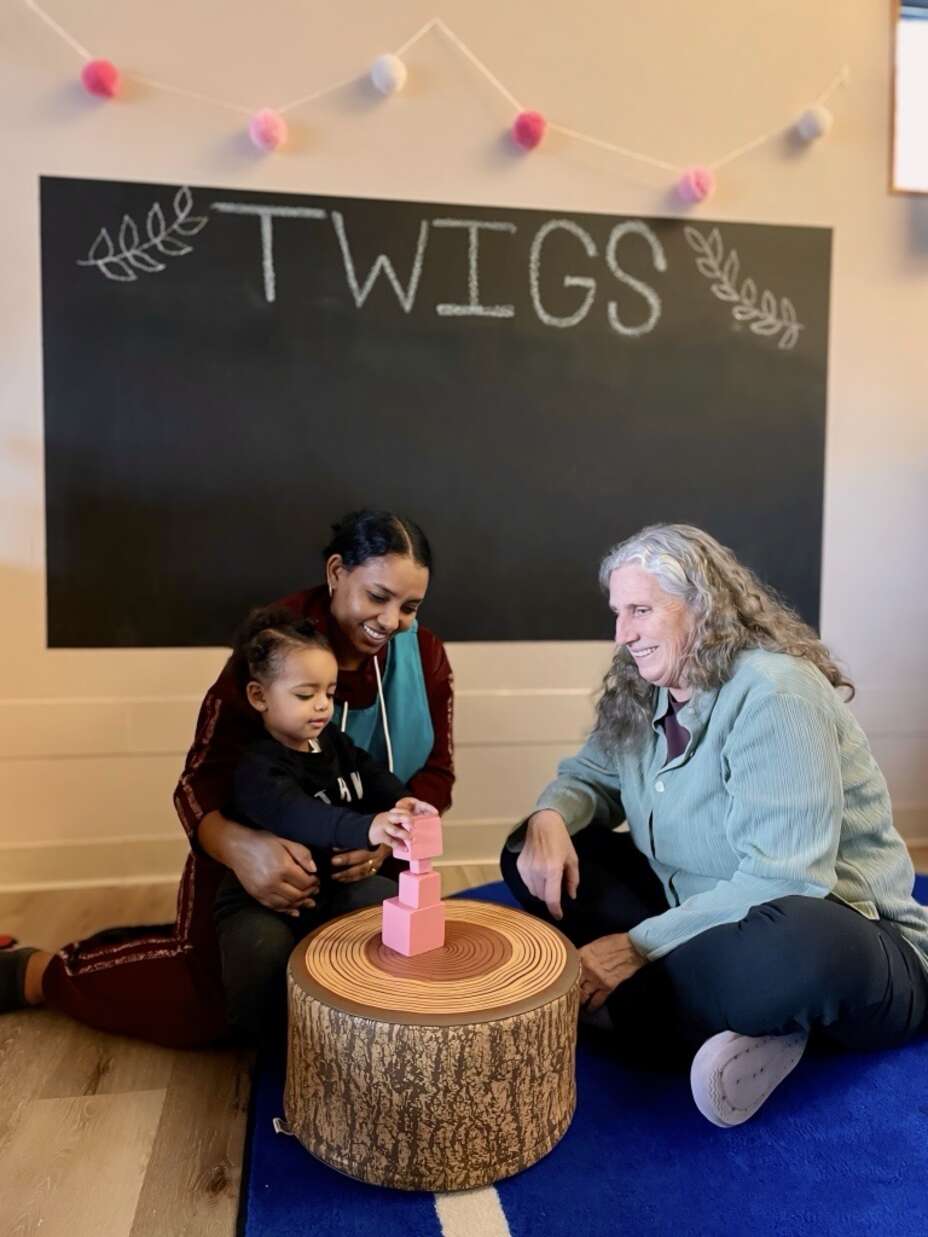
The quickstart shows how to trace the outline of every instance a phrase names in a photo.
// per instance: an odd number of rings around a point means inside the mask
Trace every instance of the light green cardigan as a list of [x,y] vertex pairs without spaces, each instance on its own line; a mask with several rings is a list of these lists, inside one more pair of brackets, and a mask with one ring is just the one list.
[[854,717],[824,676],[811,663],[782,654],[753,650],[738,655],[732,677],[718,690],[698,692],[676,715],[691,737],[684,753],[668,763],[664,732],[657,719],[667,710],[666,688],[656,689],[651,727],[635,747],[610,757],[595,737],[558,767],[558,777],[544,789],[535,807],[557,810],[573,834],[591,823],[611,828],[627,820],[634,842],[661,881],[671,909],[639,924],[630,934],[636,949],[648,959],[657,959],[708,928],[742,919],[751,906],[789,895],[822,897],[831,892],[867,917],[894,921],[928,968],[928,914],[911,896],[915,874],[906,847],[894,826],[886,782]]

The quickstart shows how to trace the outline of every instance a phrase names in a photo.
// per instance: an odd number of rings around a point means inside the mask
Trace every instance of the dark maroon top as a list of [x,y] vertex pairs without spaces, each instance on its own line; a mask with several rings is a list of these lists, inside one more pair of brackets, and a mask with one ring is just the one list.
[[678,722],[677,714],[684,706],[685,702],[677,702],[668,691],[668,705],[666,713],[659,719],[662,723],[667,744],[667,764],[683,754],[691,734]]

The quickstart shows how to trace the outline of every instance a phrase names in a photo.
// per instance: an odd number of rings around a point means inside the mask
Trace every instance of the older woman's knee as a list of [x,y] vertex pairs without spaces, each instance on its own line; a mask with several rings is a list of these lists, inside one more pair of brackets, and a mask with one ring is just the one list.
[[830,899],[793,895],[755,906],[737,927],[734,948],[745,955],[744,965],[765,968],[755,973],[759,980],[765,971],[778,977],[781,982],[811,991],[820,990],[835,979],[836,972],[849,963],[853,969],[854,961],[842,947],[848,928],[855,926],[856,914],[846,906]]
[[740,921],[707,930],[665,957],[665,964],[681,1006],[707,1029],[733,1029],[745,1034],[759,1034],[792,1028],[796,1015],[818,1007],[823,993],[844,987],[839,970],[848,969],[848,983],[853,983],[854,958],[847,958],[839,943],[847,927],[844,917],[848,909],[820,899],[792,896],[756,906]]

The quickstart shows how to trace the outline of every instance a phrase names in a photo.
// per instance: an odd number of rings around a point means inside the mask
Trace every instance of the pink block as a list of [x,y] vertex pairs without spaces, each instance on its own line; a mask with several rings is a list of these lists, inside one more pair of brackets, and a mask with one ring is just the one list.
[[419,874],[404,870],[399,877],[399,902],[414,909],[419,909],[437,904],[441,901],[441,876],[439,872],[433,871]]
[[403,905],[397,897],[384,901],[382,908],[382,938],[385,945],[405,956],[414,956],[443,947],[445,930],[444,908],[441,902],[431,906],[416,909]]
[[411,816],[412,838],[410,845],[394,847],[392,852],[396,858],[403,860],[414,860],[429,859],[441,854],[443,849],[441,822],[440,816],[423,816]]
[[431,859],[423,859],[421,860],[413,859],[409,861],[409,871],[416,874],[426,874],[433,871],[433,865]]

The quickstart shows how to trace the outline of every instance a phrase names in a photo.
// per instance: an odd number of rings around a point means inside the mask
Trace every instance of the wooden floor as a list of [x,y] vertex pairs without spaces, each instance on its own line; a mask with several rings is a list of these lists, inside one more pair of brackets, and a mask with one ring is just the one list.
[[[0,1237],[230,1237],[234,1235],[249,1089],[250,1055],[230,1050],[178,1052],[98,1033],[43,1009],[0,1017]],[[153,886],[0,894],[0,928],[24,942],[53,949],[105,927],[172,920],[175,886]],[[443,867],[443,888],[446,895],[499,878],[497,865]]]

